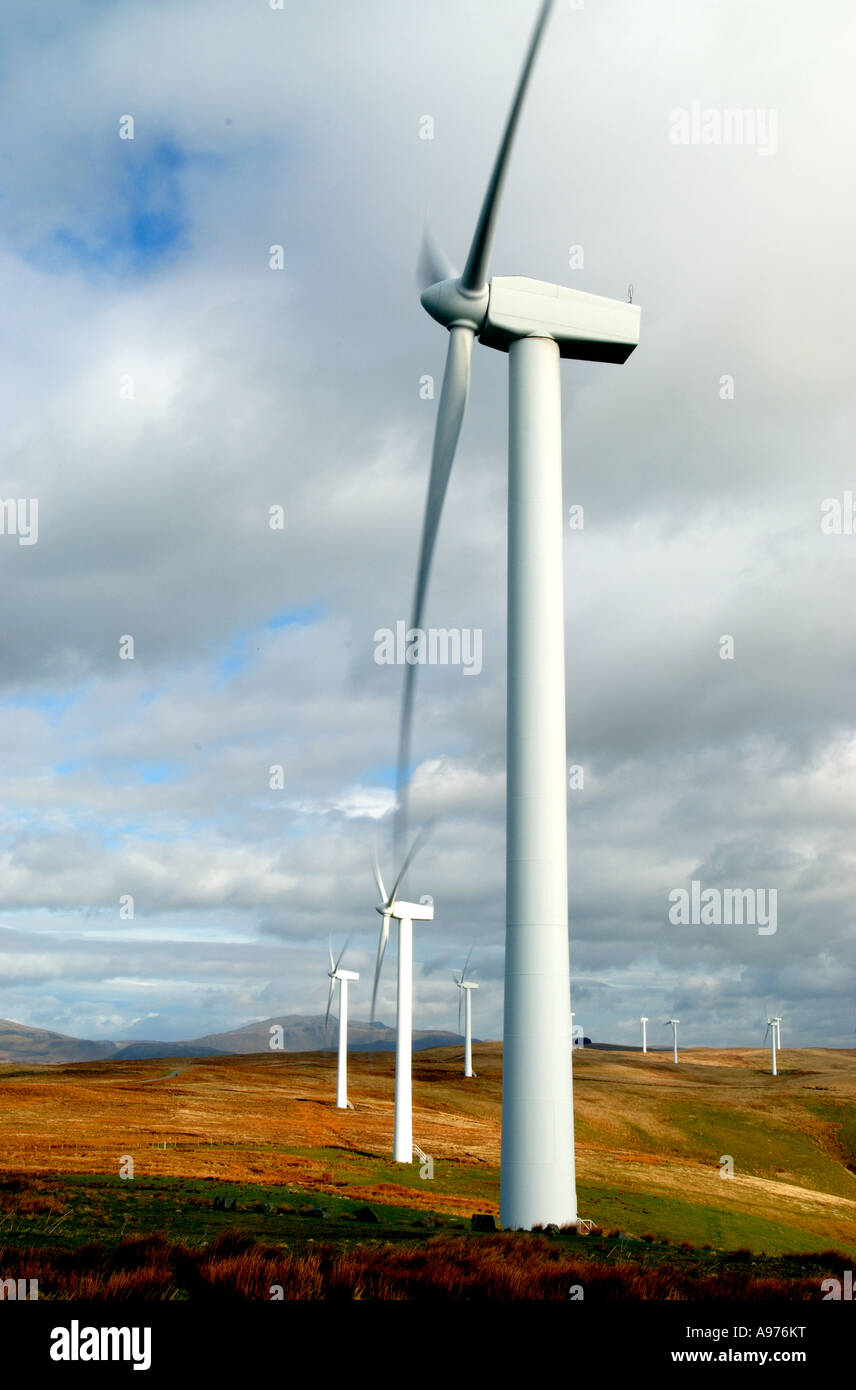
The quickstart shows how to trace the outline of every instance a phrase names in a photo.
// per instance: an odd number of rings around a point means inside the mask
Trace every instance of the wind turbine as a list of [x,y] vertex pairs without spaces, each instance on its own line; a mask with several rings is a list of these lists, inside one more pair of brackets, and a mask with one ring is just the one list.
[[461,1013],[463,1004],[465,1019],[465,1043],[464,1076],[468,1078],[475,1076],[472,1066],[472,1006],[471,991],[479,987],[477,983],[466,980],[466,973],[469,966],[473,948],[471,947],[462,972],[460,978],[456,978],[456,984],[459,990],[458,1029],[459,1034],[461,1030]]
[[671,1019],[666,1022],[665,1026],[672,1026],[673,1030],[673,1060],[676,1065],[678,1062],[677,1031],[677,1027],[680,1021],[676,1019]]
[[395,1162],[413,1163],[412,1111],[412,934],[413,920],[432,921],[434,916],[433,901],[413,903],[397,899],[397,893],[422,836],[414,843],[396,880],[391,895],[387,895],[378,863],[374,860],[374,874],[381,900],[376,909],[382,918],[372,998],[371,1021],[374,1022],[376,1000],[382,964],[389,936],[391,917],[398,922],[397,993],[396,1010],[396,1054],[393,1158]]
[[327,1010],[325,1018],[325,1030],[328,1025],[333,997],[337,982],[340,988],[338,1041],[337,1092],[336,1108],[350,1109],[347,1097],[347,1028],[348,992],[349,982],[359,980],[359,973],[340,969],[341,962],[348,945],[347,940],[334,964],[332,941],[330,938],[329,949],[330,969],[328,973],[330,981]]
[[646,1017],[641,1017],[642,1031],[642,1052],[647,1054],[647,1033],[646,1029],[648,1018]]
[[[529,79],[555,0],[542,1],[463,271],[459,276],[427,240],[421,258],[423,308],[450,333],[437,419],[410,627],[421,629],[438,526],[468,398],[474,339],[509,356],[508,624],[507,683],[507,878],[500,1220],[506,1229],[577,1221],[574,1154],[568,925],[566,765],[560,359],[623,363],[639,342],[640,306],[520,277],[487,277],[500,198]],[[406,666],[397,769],[397,842],[404,843],[416,664]]]
[[771,1041],[771,1074],[776,1077],[777,1073],[777,1047],[780,1047],[780,1043],[778,1030],[781,1020],[777,1017],[772,1017],[767,1019],[767,1026],[764,1037],[764,1044],[769,1034]]

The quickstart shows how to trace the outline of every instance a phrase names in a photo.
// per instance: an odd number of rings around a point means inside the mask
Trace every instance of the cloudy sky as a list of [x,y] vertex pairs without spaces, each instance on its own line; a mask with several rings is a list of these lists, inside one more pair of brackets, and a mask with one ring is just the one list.
[[[362,974],[352,1009],[367,1017],[378,921],[369,862],[374,843],[391,873],[391,785],[402,668],[375,662],[375,632],[408,617],[435,410],[419,382],[441,374],[447,336],[420,308],[413,275],[425,218],[452,259],[462,263],[536,4],[529,0],[182,0],[4,0],[0,49],[0,404],[3,420],[0,634],[0,1016],[91,1038],[185,1038],[285,1012],[323,1012],[328,933]],[[783,1015],[783,1044],[850,1046],[856,1041],[856,665],[853,527],[856,346],[848,329],[856,286],[854,11],[849,1],[559,0],[529,96],[500,219],[492,268],[624,299],[630,282],[642,311],[642,342],[625,366],[563,364],[565,507],[583,507],[584,529],[565,532],[568,758],[585,783],[569,791],[571,955],[576,1019],[595,1040],[637,1042],[640,1013],[663,1045],[674,1013],[686,1044],[759,1045],[769,1011]],[[414,809],[438,821],[409,882],[435,897],[436,922],[416,929],[416,1027],[455,1025],[453,972],[474,942],[475,1032],[501,1032],[504,891],[506,356],[477,346],[471,401],[438,546],[427,623],[483,633],[482,672],[442,665],[420,671],[414,743]],[[696,880],[703,888],[777,891],[777,930],[669,922],[670,894]],[[726,138],[723,110],[752,111],[741,145]],[[841,535],[821,529],[827,498],[842,504]],[[379,1015],[392,1020],[394,975],[388,961]]]

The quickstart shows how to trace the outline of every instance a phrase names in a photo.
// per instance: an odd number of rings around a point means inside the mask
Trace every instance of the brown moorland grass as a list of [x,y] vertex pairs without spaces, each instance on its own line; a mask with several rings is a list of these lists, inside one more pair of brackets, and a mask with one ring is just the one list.
[[[131,1154],[137,1177],[210,1178],[221,1182],[265,1183],[467,1217],[475,1210],[497,1214],[502,1047],[489,1043],[475,1047],[476,1080],[462,1078],[460,1050],[442,1048],[414,1056],[414,1136],[438,1167],[436,1182],[422,1182],[390,1165],[394,1060],[391,1054],[353,1054],[349,1060],[352,1112],[335,1109],[335,1054],[272,1054],[221,1058],[79,1063],[54,1066],[0,1065],[0,1169],[31,1174],[117,1174],[121,1155]],[[845,1119],[856,1114],[856,1052],[815,1049],[782,1052],[780,1077],[769,1077],[767,1054],[760,1050],[687,1049],[676,1068],[670,1054],[587,1050],[574,1057],[578,1182],[588,1195],[582,1215],[601,1219],[600,1194],[608,1210],[611,1193],[627,1193],[653,1216],[678,1201],[721,1211],[723,1236],[712,1236],[717,1248],[727,1243],[729,1212],[806,1231],[812,1241],[856,1246],[856,1126]],[[720,1155],[734,1157],[734,1181],[721,1182]]]
[[[437,1235],[418,1248],[358,1246],[345,1251],[322,1243],[294,1252],[261,1245],[239,1231],[229,1231],[200,1251],[157,1235],[126,1241],[112,1252],[94,1242],[74,1252],[10,1251],[0,1245],[0,1265],[13,1253],[18,1278],[38,1278],[40,1298],[59,1300],[92,1299],[292,1300],[568,1301],[574,1288],[590,1300],[818,1300],[817,1278],[776,1279],[733,1270],[713,1275],[667,1268],[642,1269],[621,1261],[597,1264],[569,1255],[544,1236],[505,1233],[479,1240]],[[831,1251],[826,1257],[833,1268],[844,1257]]]

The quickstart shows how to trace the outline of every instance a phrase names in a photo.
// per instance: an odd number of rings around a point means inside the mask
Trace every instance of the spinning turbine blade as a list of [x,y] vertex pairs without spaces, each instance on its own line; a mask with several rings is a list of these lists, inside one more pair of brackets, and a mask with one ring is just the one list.
[[[333,968],[336,972],[338,970],[342,959],[350,943],[350,937],[347,937]],[[331,966],[332,964],[332,951],[331,953]]]
[[[464,325],[454,325],[449,330],[450,338],[438,410],[411,621],[411,628],[421,628],[428,583],[442,509],[468,399],[474,329]],[[399,850],[407,836],[407,810],[405,788],[409,779],[410,747],[416,664],[405,666],[405,683],[399,740],[396,792],[397,796],[396,845]]]
[[463,989],[459,987],[458,1018],[458,1033],[461,1034],[462,1014],[463,995],[464,993]]
[[466,959],[461,978],[462,982],[466,977],[474,947],[474,942],[470,948],[468,955]]
[[389,924],[389,915],[383,914],[373,987],[370,1022],[373,1027],[375,1016],[376,1000],[383,960],[388,942],[390,929]]
[[374,877],[379,893],[381,902],[385,905],[388,901],[385,887],[383,882],[376,851],[373,857],[372,865]]
[[[411,626],[420,629],[440,517],[468,398],[472,347],[476,328],[465,322],[451,324],[447,359],[438,411]],[[555,0],[543,0],[531,39],[479,217],[465,268],[456,286],[465,295],[477,296],[485,291],[496,218],[513,143],[533,66]],[[410,773],[411,732],[416,673],[416,664],[406,666],[399,744],[396,790],[397,808],[395,834],[397,849],[406,841],[408,812],[406,787]],[[427,235],[420,264],[422,275],[449,279],[448,269]]]
[[335,970],[332,943],[332,936],[328,937],[329,954],[330,964],[331,970]]
[[417,283],[421,291],[437,283],[458,277],[458,272],[438,246],[427,226],[424,230],[417,266]]
[[335,979],[331,977],[328,999],[327,1009],[325,1019],[325,1030],[329,1023],[329,1019],[333,996],[335,988]]
[[544,0],[535,26],[485,197],[466,264],[459,282],[462,291],[478,292],[485,287],[497,213],[516,131],[531,74],[543,34],[553,8],[554,0]]
[[396,900],[398,890],[405,876],[407,871],[417,852],[433,827],[433,821],[428,821],[420,830],[414,840],[395,882],[389,902],[393,904]]

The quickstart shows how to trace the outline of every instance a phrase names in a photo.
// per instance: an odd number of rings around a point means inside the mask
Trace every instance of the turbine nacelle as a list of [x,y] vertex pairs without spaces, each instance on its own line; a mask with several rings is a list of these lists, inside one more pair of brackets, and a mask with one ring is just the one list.
[[391,916],[399,920],[405,919],[410,921],[433,920],[434,916],[434,903],[412,903],[399,900],[390,903],[378,905],[376,911],[381,915],[387,917]]
[[561,357],[580,360],[624,363],[640,340],[641,306],[523,277],[494,277],[491,281],[487,316],[480,332],[480,342],[505,352],[516,339],[533,336],[550,338],[557,342]]
[[329,976],[332,980],[339,980],[355,981],[360,978],[359,973],[342,969],[337,969],[334,971],[328,972]]
[[624,363],[639,342],[641,310],[638,305],[524,277],[493,277],[485,289],[473,293],[462,288],[459,280],[449,279],[428,287],[421,295],[421,304],[434,319],[446,327],[467,327],[477,334],[482,344],[505,352],[516,339],[533,336],[550,338],[558,343],[561,357],[572,359]]

